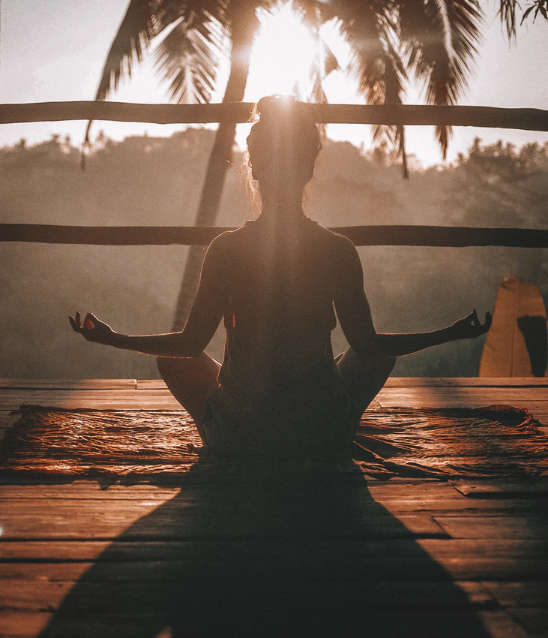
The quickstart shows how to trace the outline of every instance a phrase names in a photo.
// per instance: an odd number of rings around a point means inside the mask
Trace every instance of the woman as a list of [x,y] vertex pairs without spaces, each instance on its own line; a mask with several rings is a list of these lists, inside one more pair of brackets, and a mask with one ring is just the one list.
[[[478,337],[489,329],[491,318],[488,312],[482,325],[475,312],[442,330],[420,334],[376,334],[363,284],[363,271],[357,251],[351,241],[306,218],[301,205],[304,187],[312,177],[315,161],[321,146],[318,130],[305,107],[291,99],[274,96],[262,99],[257,106],[260,119],[252,128],[247,141],[252,175],[258,183],[263,209],[258,219],[214,239],[207,251],[196,298],[184,331],[138,337],[117,333],[91,313],[81,325],[79,313],[69,319],[73,328],[88,340],[157,356],[159,369],[173,395],[193,417],[206,446],[222,454],[259,453],[272,456],[343,461],[350,458],[351,445],[360,416],[383,385],[393,367],[396,357],[457,339]],[[227,333],[224,361],[221,366],[204,352],[222,317]],[[335,311],[351,348],[334,360],[329,336],[336,324]]]

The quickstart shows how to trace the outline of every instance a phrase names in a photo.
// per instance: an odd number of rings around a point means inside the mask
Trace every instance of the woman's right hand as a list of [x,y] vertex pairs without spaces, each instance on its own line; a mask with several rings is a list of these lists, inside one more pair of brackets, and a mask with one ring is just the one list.
[[112,338],[115,333],[107,323],[100,320],[92,313],[87,313],[83,323],[81,324],[80,313],[76,312],[74,317],[69,316],[69,322],[74,331],[82,334],[86,340],[94,342],[108,345],[112,343]]
[[489,330],[492,320],[492,316],[490,312],[487,312],[483,324],[479,319],[476,310],[465,317],[456,321],[448,330],[453,340],[469,338],[475,338],[484,334]]

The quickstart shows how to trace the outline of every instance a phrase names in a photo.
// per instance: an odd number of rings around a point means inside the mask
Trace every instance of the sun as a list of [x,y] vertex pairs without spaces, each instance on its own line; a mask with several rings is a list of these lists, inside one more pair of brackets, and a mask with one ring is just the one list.
[[281,3],[270,11],[260,10],[258,16],[260,27],[254,42],[251,57],[251,63],[246,93],[246,101],[256,101],[265,95],[280,94],[292,94],[304,98],[309,95],[313,84],[312,70],[321,58],[321,49],[317,40],[303,22],[301,15],[295,11],[291,3]]

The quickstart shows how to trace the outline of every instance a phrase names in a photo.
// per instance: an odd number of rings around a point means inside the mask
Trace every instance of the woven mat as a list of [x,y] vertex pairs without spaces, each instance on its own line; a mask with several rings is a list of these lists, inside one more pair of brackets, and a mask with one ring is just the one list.
[[[7,432],[0,451],[0,470],[4,475],[25,473],[62,477],[109,477],[113,479],[144,479],[148,477],[175,477],[186,474],[207,457],[192,421],[185,411],[64,409],[24,405],[16,412],[20,418]],[[548,475],[548,438],[538,422],[526,411],[505,406],[492,406],[480,409],[423,409],[393,408],[367,411],[362,419],[354,445],[354,467],[367,476],[379,478],[403,477],[468,478],[537,478]],[[285,459],[270,459],[272,471],[280,472]],[[269,460],[253,459],[263,467]],[[237,464],[249,463],[239,458]]]

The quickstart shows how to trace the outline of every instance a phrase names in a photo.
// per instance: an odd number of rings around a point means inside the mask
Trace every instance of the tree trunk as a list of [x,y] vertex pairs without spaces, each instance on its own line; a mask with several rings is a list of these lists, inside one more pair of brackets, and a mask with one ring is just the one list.
[[[218,127],[213,147],[209,158],[200,201],[195,220],[195,226],[213,226],[216,222],[226,174],[231,162],[236,123],[221,122]],[[252,41],[257,25],[254,2],[242,3],[233,0],[231,7],[233,12],[231,34],[232,43],[231,56],[231,67],[223,102],[237,102],[243,100],[248,74]],[[197,289],[205,249],[200,246],[191,246],[188,253],[172,326],[175,331],[183,328],[191,308]]]

